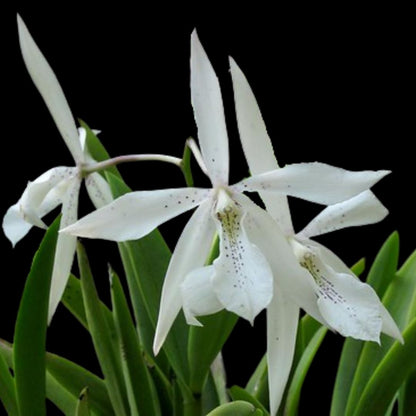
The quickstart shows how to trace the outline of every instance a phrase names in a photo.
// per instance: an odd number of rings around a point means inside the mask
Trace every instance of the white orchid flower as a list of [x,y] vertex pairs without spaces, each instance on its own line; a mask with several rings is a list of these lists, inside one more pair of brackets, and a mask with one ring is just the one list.
[[[272,268],[275,278],[275,291],[267,310],[267,352],[271,415],[276,414],[280,403],[291,367],[295,345],[299,311],[299,306],[310,312],[311,305],[302,302],[299,296],[299,291],[307,291],[302,295],[309,300],[313,297],[317,308],[312,308],[315,316],[321,323],[345,336],[349,336],[359,339],[379,342],[380,333],[383,332],[403,342],[400,331],[372,288],[359,280],[341,260],[331,251],[309,238],[347,227],[374,223],[382,220],[389,213],[371,191],[367,190],[350,199],[328,206],[299,233],[294,232],[286,196],[275,195],[264,191],[259,193],[268,211],[285,233],[301,266],[308,271],[307,283],[298,288],[283,284],[280,278],[279,270]],[[252,175],[258,175],[271,170],[279,168],[268,134],[254,95],[244,75],[232,58],[230,62],[239,132],[245,155]],[[267,259],[280,257],[279,249],[271,247]]]
[[[31,36],[23,20],[17,16],[20,46],[25,64],[34,83],[44,100],[63,138],[75,161],[76,167],[56,167],[49,170],[28,184],[18,202],[9,208],[3,219],[3,230],[8,239],[12,242],[13,246],[25,236],[33,226],[47,228],[42,218],[59,205],[62,205],[61,229],[77,221],[78,196],[83,176],[82,167],[93,161],[84,148],[86,131],[82,127],[78,130],[62,89],[53,71]],[[60,234],[58,237],[54,262],[49,305],[48,320],[50,322],[64,291],[73,261],[76,244],[76,237],[68,234]],[[104,179],[97,172],[86,175],[85,183],[89,194],[95,206],[99,208],[112,200],[110,190]]]
[[[229,164],[228,139],[219,82],[195,31],[191,35],[191,96],[202,154],[197,158],[213,184],[211,189],[185,188],[133,192],[119,198],[110,204],[86,216],[62,231],[85,237],[122,241],[141,238],[166,221],[184,212],[198,207],[186,225],[175,248],[164,282],[154,344],[155,354],[159,351],[179,311],[183,307],[188,323],[199,324],[195,316],[212,313],[224,308],[252,322],[257,314],[270,303],[273,293],[273,271],[262,250],[273,241],[278,259],[273,266],[280,274],[287,276],[287,285],[297,281],[301,285],[309,275],[299,264],[276,222],[263,210],[241,193],[245,191],[261,191],[265,189],[279,193],[292,195],[324,204],[333,203],[347,199],[367,189],[385,175],[388,171],[370,172],[352,172],[319,163],[290,165],[283,169],[247,179],[234,185],[228,185]],[[215,231],[220,235],[220,255],[211,266],[204,267]],[[334,193],[333,184],[335,180],[338,186]]]

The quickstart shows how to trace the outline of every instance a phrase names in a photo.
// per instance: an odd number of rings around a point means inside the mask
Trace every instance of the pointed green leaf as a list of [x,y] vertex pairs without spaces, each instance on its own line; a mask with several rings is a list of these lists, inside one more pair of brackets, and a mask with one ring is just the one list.
[[3,405],[9,416],[18,416],[18,411],[17,407],[16,394],[14,380],[10,372],[9,367],[0,349],[0,400]]
[[118,353],[115,349],[111,331],[107,320],[104,314],[93,279],[85,250],[82,245],[78,242],[77,251],[79,268],[81,276],[81,286],[87,320],[89,329],[99,363],[105,378],[108,394],[115,412],[119,416],[128,416],[129,410],[120,357]]
[[224,310],[215,314],[198,318],[203,326],[199,327],[194,326],[190,327],[188,349],[189,365],[191,374],[190,381],[190,386],[193,392],[200,393],[206,378],[209,372],[210,366],[228,338],[238,319],[238,316],[228,311]]
[[75,416],[90,416],[90,413],[88,403],[88,387],[86,387],[81,391],[77,405],[76,411],[75,412]]
[[360,399],[352,414],[355,416],[380,415],[384,415],[401,384],[416,368],[415,352],[416,350],[416,317],[404,331],[403,336],[405,341],[403,345],[396,341],[392,347],[387,353],[380,363],[365,387]]
[[399,407],[399,416],[407,416],[416,415],[416,371],[410,374],[405,383],[402,387],[400,391],[399,399],[398,403]]
[[[162,286],[171,255],[169,248],[157,229],[146,236],[137,240],[120,243],[123,264],[125,268],[128,285],[138,327],[141,331],[140,335],[147,354],[153,358],[152,345],[158,314]],[[185,321],[183,314],[179,314],[173,325],[162,349],[168,357],[169,361],[177,376],[185,381],[189,379],[189,373],[187,357],[188,326]],[[126,184],[114,175],[107,174],[107,178],[114,196],[117,197],[130,191]],[[146,316],[142,316],[145,310]],[[137,291],[132,293],[132,289]]]
[[[207,416],[255,416],[265,414],[259,409],[257,409],[254,405],[245,401],[239,400],[229,403],[227,403],[218,407],[209,413]],[[260,413],[257,411],[258,410],[260,411]]]
[[314,334],[308,343],[301,356],[289,385],[289,387],[285,403],[285,409],[284,414],[288,416],[296,416],[298,408],[303,383],[310,365],[324,338],[327,332],[327,328],[321,326]]
[[186,183],[188,187],[193,187],[194,185],[193,177],[191,167],[191,157],[192,153],[190,147],[186,144],[185,146],[183,155],[182,160],[181,167],[185,180]]
[[16,388],[16,394],[19,412],[20,416],[40,416],[46,414],[45,390],[45,358],[47,319],[50,286],[53,267],[55,249],[60,222],[58,217],[47,231],[37,252],[34,257],[30,272],[27,278],[17,317],[14,339],[14,369]]
[[150,376],[139,343],[137,334],[121,284],[117,275],[111,269],[110,271],[112,300],[115,324],[120,342],[120,349],[129,399],[131,415],[152,415],[156,416],[161,414],[158,400],[152,378]]
[[264,415],[269,415],[268,411],[267,410],[256,398],[251,395],[244,389],[240,387],[235,385],[235,386],[231,387],[229,391],[230,395],[234,402],[238,401],[239,400],[244,401],[250,403],[257,409],[261,409]]
[[[340,359],[331,404],[331,416],[343,415],[346,410],[347,404],[356,370],[364,344],[362,341],[349,338],[345,340]],[[383,245],[377,255],[372,265],[368,274],[367,281],[375,290],[380,298],[382,298],[388,286],[394,277],[397,270],[399,251],[399,237],[397,232],[393,232]]]
[[267,360],[267,356],[265,353],[256,368],[249,380],[246,386],[246,390],[266,407],[270,406],[269,405],[269,398],[268,379]]
[[70,275],[63,295],[61,300],[64,305],[77,320],[88,330],[87,317],[86,319],[85,309],[82,297],[82,293],[80,280],[74,276]]
[[[414,277],[416,274],[416,252],[414,252],[397,273],[395,278],[389,285],[383,298],[383,303],[392,316],[399,328],[403,329],[406,327],[409,311],[412,304],[416,288],[416,280]],[[368,342],[364,344],[351,387],[350,394],[347,405],[347,415],[352,414],[357,404],[366,385],[376,368],[393,344],[395,340],[382,334],[381,339],[381,346],[375,343]]]
[[46,353],[46,364],[47,372],[64,388],[75,398],[78,398],[80,392],[86,385],[89,389],[88,395],[90,409],[96,413],[102,415],[113,415],[112,407],[104,380],[84,368],[73,362],[57,355],[50,353]]

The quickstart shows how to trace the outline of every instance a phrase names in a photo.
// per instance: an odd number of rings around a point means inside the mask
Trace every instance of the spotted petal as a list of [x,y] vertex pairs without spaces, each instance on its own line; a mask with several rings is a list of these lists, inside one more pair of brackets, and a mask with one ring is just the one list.
[[337,230],[353,226],[358,226],[370,224],[378,222],[385,218],[388,213],[388,211],[375,196],[370,190],[363,192],[356,196],[350,199],[327,207],[310,222],[298,235],[307,237],[311,237],[320,235]]
[[[230,65],[233,84],[234,96],[239,135],[250,171],[252,175],[260,174],[265,172],[274,170],[279,168],[274,152],[272,144],[267,132],[265,124],[255,97],[245,76],[232,58],[230,58]],[[286,195],[280,195],[264,192],[260,192],[260,196],[265,204],[267,210],[272,217],[277,220],[283,231],[289,234],[293,234],[293,228]]]
[[311,163],[302,163],[287,165],[283,168],[250,177],[234,186],[241,191],[272,191],[326,205],[334,204],[351,198],[368,189],[390,172],[385,170],[375,171],[350,171],[328,165],[323,163],[315,162]]
[[100,208],[108,204],[113,201],[111,190],[108,184],[100,174],[96,172],[93,172],[86,177],[85,182],[88,193],[91,200],[96,208]]
[[35,85],[42,96],[63,138],[73,157],[76,162],[83,162],[83,155],[75,122],[64,94],[55,74],[36,44],[30,34],[25,24],[19,15],[17,16],[19,39],[23,58],[29,73]]
[[244,206],[232,200],[224,191],[219,191],[215,211],[217,228],[220,239],[220,255],[213,263],[215,272],[212,278],[212,282],[216,295],[225,308],[248,320],[252,323],[256,315],[268,305],[272,297],[273,285],[273,275],[267,260],[259,249],[247,236],[245,228],[245,218],[246,214]]
[[62,231],[83,237],[104,239],[116,241],[126,241],[140,238],[146,235],[161,224],[176,216],[193,208],[209,197],[209,190],[196,188],[180,188],[150,191],[137,191],[122,196],[111,203],[89,214]]
[[245,223],[245,227],[249,240],[255,244],[261,251],[266,258],[272,270],[274,278],[278,281],[280,289],[296,303],[296,304],[321,323],[326,323],[316,304],[316,296],[314,290],[315,284],[313,279],[307,271],[299,265],[299,261],[295,256],[293,251],[278,225],[268,213],[259,207],[243,194],[234,194],[233,198],[243,205],[247,215]]
[[210,178],[214,186],[218,184],[228,184],[229,166],[229,160],[228,139],[225,120],[222,98],[219,83],[213,68],[200,42],[195,29],[191,36],[191,99],[198,131],[198,137],[204,161],[209,173]]
[[174,321],[182,306],[181,285],[188,274],[194,270],[203,266],[207,258],[215,230],[210,214],[212,204],[211,200],[207,200],[200,205],[190,219],[184,229],[179,239],[171,258],[164,282],[162,292],[157,325],[153,348],[156,355],[158,353]]

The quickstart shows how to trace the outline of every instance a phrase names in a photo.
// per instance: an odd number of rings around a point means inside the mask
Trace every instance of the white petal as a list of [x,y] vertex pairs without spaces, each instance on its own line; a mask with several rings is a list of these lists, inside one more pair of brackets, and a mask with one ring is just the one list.
[[273,299],[267,309],[267,352],[268,374],[269,389],[270,415],[276,415],[279,408],[290,372],[294,356],[299,315],[299,307],[289,298],[275,285]]
[[187,323],[191,325],[202,326],[202,324],[194,317],[212,314],[221,310],[224,308],[222,304],[219,301],[213,289],[212,282],[212,278],[215,272],[214,266],[210,265],[199,268],[192,271],[187,275],[181,286],[183,309]]
[[16,203],[10,207],[4,216],[2,226],[3,226],[3,230],[6,236],[11,242],[13,246],[25,236],[29,231],[33,225],[24,220],[23,216],[20,210],[20,204]]
[[82,151],[75,122],[68,104],[62,89],[53,71],[31,36],[24,22],[18,14],[17,19],[20,45],[24,61],[31,77],[35,85],[42,96],[63,138],[73,157],[76,162],[81,162],[83,159]]
[[113,201],[112,193],[108,184],[102,176],[99,173],[95,172],[88,175],[85,180],[86,187],[90,198],[94,205],[97,209],[102,207],[108,204]]
[[346,201],[335,204],[327,207],[310,222],[298,235],[307,237],[311,237],[320,235],[340,229],[354,226],[358,226],[370,224],[378,222],[385,218],[388,213],[388,211],[375,196],[371,191],[365,191]]
[[180,286],[188,274],[193,270],[203,266],[207,258],[215,230],[213,222],[210,215],[212,200],[207,200],[199,206],[188,222],[179,239],[171,258],[164,282],[162,292],[158,319],[153,348],[156,355],[159,351],[176,317],[182,306],[182,299],[180,290]]
[[[254,175],[274,170],[279,168],[274,152],[272,144],[255,97],[245,76],[232,58],[230,58],[230,65],[233,84],[234,96],[239,133],[244,152],[251,174]],[[293,228],[286,195],[276,195],[269,193],[260,192],[260,196],[264,203],[269,214],[277,221],[284,232],[288,234],[293,234]]]
[[248,320],[252,323],[257,314],[268,305],[272,297],[273,285],[273,275],[270,267],[266,259],[259,249],[248,239],[245,229],[245,213],[243,207],[231,200],[224,191],[219,191],[215,212],[217,227],[220,239],[220,256],[213,262],[215,271],[212,282],[216,295],[225,308]]
[[116,241],[126,241],[140,238],[146,235],[161,224],[176,216],[193,208],[209,197],[210,190],[195,188],[179,188],[162,190],[133,192],[122,196],[111,203],[84,217],[74,224],[61,231],[76,235],[91,238],[98,238]]
[[[52,318],[61,299],[69,277],[73,261],[76,247],[76,237],[68,234],[59,233],[55,253],[50,293],[48,316],[48,323],[50,323]],[[77,178],[73,178],[69,185],[63,201],[62,214],[60,229],[76,221],[77,217],[78,201],[79,191],[81,183]]]
[[376,293],[369,285],[362,282],[350,273],[338,273],[329,266],[322,262],[319,251],[307,249],[300,260],[302,264],[311,274],[316,282],[317,288],[318,306],[323,316],[328,324],[343,336],[350,336],[357,339],[374,341],[379,342],[379,338],[382,327],[382,320],[381,303]]
[[191,99],[198,131],[198,137],[204,161],[209,173],[210,178],[214,186],[218,184],[228,184],[229,166],[229,157],[228,140],[222,98],[219,83],[213,68],[200,42],[195,29],[191,36]]
[[350,171],[328,165],[323,163],[314,162],[312,163],[302,163],[287,165],[283,168],[253,176],[239,183],[237,188],[243,191],[273,191],[300,198],[321,204],[327,205],[337,203],[351,198],[368,189],[383,177],[391,172],[388,171]]
[[321,323],[325,322],[316,304],[315,283],[312,277],[305,269],[301,267],[291,248],[278,225],[271,217],[268,213],[256,205],[248,198],[241,194],[237,194],[232,197],[239,201],[247,213],[246,224],[246,231],[249,238],[261,251],[266,258],[272,269],[274,278],[287,296],[291,297],[296,304]]

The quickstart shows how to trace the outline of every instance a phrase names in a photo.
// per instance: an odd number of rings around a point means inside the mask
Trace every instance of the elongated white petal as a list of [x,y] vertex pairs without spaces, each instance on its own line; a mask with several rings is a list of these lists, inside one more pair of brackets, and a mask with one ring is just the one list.
[[64,94],[55,74],[36,44],[30,34],[25,24],[19,15],[17,18],[20,45],[24,61],[30,75],[35,85],[42,96],[63,138],[73,157],[76,162],[81,162],[83,159],[82,151],[75,122]]
[[308,248],[303,248],[296,244],[294,248],[298,255],[300,263],[309,271],[316,283],[316,293],[318,306],[327,323],[342,335],[364,340],[369,340],[379,342],[380,333],[382,328],[382,319],[381,302],[373,289],[369,285],[362,282],[350,273],[341,273],[336,271],[322,261],[319,251]]
[[260,311],[268,305],[272,297],[273,287],[273,275],[270,267],[266,259],[259,249],[248,239],[245,229],[245,218],[246,214],[242,205],[233,201],[224,191],[219,191],[215,211],[215,219],[220,239],[220,256],[213,262],[215,271],[212,281],[215,292],[219,300],[227,310],[231,311],[253,323],[254,319]]
[[89,214],[62,231],[83,237],[104,239],[116,241],[124,241],[141,238],[163,223],[174,217],[195,207],[209,197],[209,190],[196,188],[180,188],[150,191],[138,191],[127,194],[117,199],[113,202]]
[[[76,246],[76,237],[68,234],[64,234],[60,233],[58,237],[55,253],[51,284],[48,314],[48,322],[50,323],[63,294],[69,277],[74,257]],[[81,183],[77,178],[73,178],[69,185],[63,201],[61,223],[59,228],[63,228],[76,221],[77,217],[78,201],[79,191]]]
[[159,351],[176,317],[182,306],[182,299],[180,286],[188,274],[193,270],[203,266],[207,258],[214,234],[215,228],[210,215],[212,203],[210,199],[200,205],[190,219],[184,229],[179,239],[172,256],[165,278],[162,291],[159,313],[153,348],[156,355]]
[[9,208],[4,216],[2,225],[4,233],[11,242],[13,246],[25,236],[29,232],[32,227],[32,224],[25,221],[22,214],[20,210],[20,204],[16,203]]
[[283,168],[253,176],[240,182],[237,188],[243,191],[272,191],[281,193],[325,205],[334,204],[351,198],[368,189],[390,172],[385,170],[375,171],[350,171],[328,165],[323,163],[315,162],[311,163],[302,163],[287,165]]
[[296,304],[321,323],[325,322],[316,304],[315,285],[313,278],[305,269],[300,266],[298,261],[277,223],[271,217],[268,213],[256,205],[248,198],[244,195],[240,194],[236,194],[232,197],[239,202],[247,213],[245,224],[245,228],[248,237],[261,251],[266,258],[273,272],[274,279],[277,279],[279,286],[284,293],[291,298]]
[[283,395],[290,372],[294,355],[299,315],[299,308],[289,297],[285,296],[282,290],[275,283],[273,298],[267,309],[267,352],[268,374],[269,390],[270,414],[274,416],[278,411]]
[[202,324],[194,317],[208,315],[217,312],[223,309],[224,307],[220,302],[213,289],[212,283],[212,279],[215,273],[214,265],[199,268],[192,271],[187,275],[181,286],[183,309],[187,323],[191,325],[202,326]]
[[327,207],[310,222],[298,235],[306,237],[311,237],[320,235],[340,229],[354,226],[358,226],[376,223],[385,218],[388,213],[388,211],[371,191],[367,190],[348,200]]
[[108,204],[113,201],[112,193],[108,184],[102,176],[99,173],[95,172],[88,175],[85,180],[86,187],[90,198],[94,205],[97,209],[102,207]]
[[[230,65],[233,84],[234,96],[237,120],[239,133],[244,152],[251,174],[254,175],[274,170],[279,168],[269,136],[258,105],[255,97],[246,78],[241,70],[232,58],[230,58]],[[284,232],[288,234],[293,234],[293,228],[287,198],[285,195],[274,195],[270,193],[260,192],[260,196],[264,203],[269,214],[277,221]]]
[[191,36],[191,99],[198,131],[198,137],[204,161],[209,173],[210,178],[214,186],[218,184],[223,185],[228,184],[229,166],[229,157],[228,140],[222,98],[219,83],[214,70],[200,42],[195,29]]

